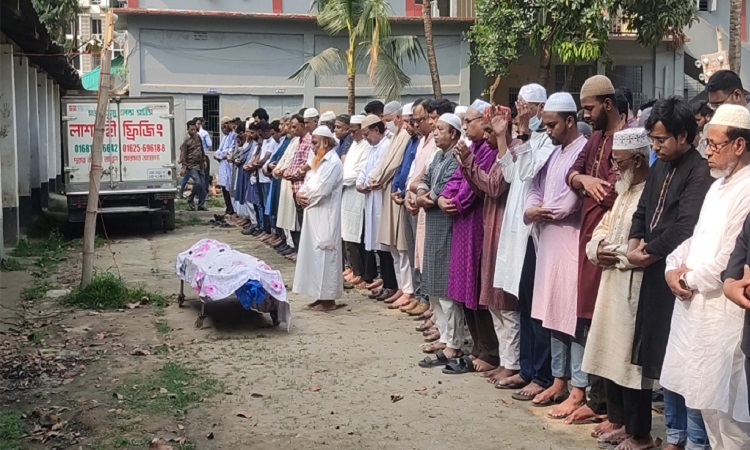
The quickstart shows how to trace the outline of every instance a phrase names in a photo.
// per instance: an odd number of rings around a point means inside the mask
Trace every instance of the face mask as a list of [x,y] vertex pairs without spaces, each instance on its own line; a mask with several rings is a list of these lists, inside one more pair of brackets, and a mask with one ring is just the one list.
[[535,115],[531,118],[529,124],[531,132],[539,130],[541,126],[541,119]]
[[397,127],[394,122],[389,122],[385,124],[388,131],[395,135],[397,130]]

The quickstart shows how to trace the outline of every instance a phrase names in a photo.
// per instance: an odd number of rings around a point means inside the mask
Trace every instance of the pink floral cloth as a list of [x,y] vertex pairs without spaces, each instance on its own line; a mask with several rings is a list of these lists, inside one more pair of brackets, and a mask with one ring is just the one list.
[[233,249],[229,245],[213,239],[202,239],[187,250],[177,255],[175,270],[179,278],[192,286],[201,298],[207,298],[214,301],[223,299],[233,295],[236,290],[250,280],[259,281],[267,293],[279,302],[279,319],[289,325],[291,317],[286,288],[279,271],[274,270],[263,261]]

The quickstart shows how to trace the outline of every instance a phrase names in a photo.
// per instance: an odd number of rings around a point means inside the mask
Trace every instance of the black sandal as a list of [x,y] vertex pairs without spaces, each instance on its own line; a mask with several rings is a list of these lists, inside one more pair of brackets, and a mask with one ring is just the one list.
[[450,362],[450,359],[447,358],[442,350],[437,350],[435,353],[436,358],[425,357],[423,360],[418,363],[420,367],[425,368],[429,368],[441,366],[444,366]]
[[475,370],[472,359],[467,355],[462,356],[462,357],[451,360],[442,371],[445,374],[455,375],[459,375],[467,373],[474,372]]

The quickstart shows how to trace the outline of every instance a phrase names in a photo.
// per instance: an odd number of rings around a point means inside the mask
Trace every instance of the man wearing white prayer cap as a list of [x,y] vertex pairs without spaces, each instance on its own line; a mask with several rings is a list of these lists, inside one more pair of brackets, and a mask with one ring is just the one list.
[[[750,411],[748,407],[747,374],[745,370],[745,356],[748,352],[747,317],[748,298],[745,292],[748,255],[747,239],[748,217],[750,210],[750,156],[748,145],[750,141],[750,113],[744,105],[724,104],[719,106],[708,125],[706,155],[712,176],[716,178],[705,197],[693,235],[677,247],[666,259],[666,281],[676,297],[660,384],[666,389],[684,397],[686,408],[700,410],[712,449],[750,449]],[[704,370],[684,370],[698,366]],[[743,321],[746,329],[743,340]],[[728,279],[723,287],[721,279]]]
[[[377,231],[377,242],[388,250],[392,259],[394,280],[384,279],[384,284],[395,284],[396,288],[387,298],[385,292],[375,298],[385,302],[392,309],[399,308],[414,298],[414,291],[408,257],[407,246],[402,218],[402,205],[395,203],[391,200],[392,184],[393,178],[400,165],[411,136],[407,130],[402,115],[402,107],[399,102],[391,101],[384,106],[382,118],[388,132],[387,135],[390,140],[389,146],[380,159],[375,169],[370,175],[369,185],[373,191],[378,191],[382,196],[382,204]],[[390,278],[391,270],[383,272]],[[381,272],[384,264],[381,258]]]
[[503,290],[504,299],[516,300],[520,314],[520,326],[510,321],[506,326],[518,326],[524,331],[520,336],[520,341],[513,342],[505,352],[511,360],[507,364],[503,361],[503,367],[517,373],[505,378],[496,379],[499,388],[523,388],[512,396],[518,401],[530,401],[552,384],[550,361],[550,332],[537,321],[531,318],[532,294],[535,280],[536,252],[531,233],[531,224],[524,222],[525,201],[533,180],[546,164],[555,146],[541,125],[541,114],[547,98],[546,90],[538,84],[530,84],[522,87],[517,103],[518,139],[521,142],[507,151],[497,160],[504,170],[492,174],[505,174],[502,181],[496,178],[495,182],[508,181],[510,185],[501,228],[495,264],[494,287]]
[[466,113],[469,107],[460,105],[455,107],[454,113],[458,116],[463,120]]
[[616,132],[613,136],[612,157],[614,170],[619,174],[615,188],[618,194],[613,206],[606,214],[595,230],[587,246],[587,257],[593,263],[603,268],[594,314],[586,343],[582,366],[584,372],[604,378],[608,419],[611,430],[598,437],[599,445],[628,438],[621,446],[632,449],[652,448],[654,444],[650,434],[652,426],[651,400],[653,381],[644,377],[640,366],[631,362],[632,348],[637,312],[637,303],[643,278],[643,270],[627,263],[627,250],[632,220],[645,186],[649,170],[648,162],[651,143],[646,130],[642,128],[631,128]]
[[569,187],[566,182],[567,173],[576,161],[586,145],[586,138],[579,133],[577,125],[577,106],[569,93],[557,93],[550,96],[544,107],[542,118],[543,124],[555,147],[547,162],[546,167],[535,176],[525,204],[524,220],[533,226],[537,250],[531,316],[551,332],[551,368],[554,382],[548,389],[537,395],[533,402],[541,403],[549,399],[564,397],[568,395],[568,377],[573,388],[568,399],[551,410],[550,417],[564,418],[585,403],[589,377],[580,370],[587,328],[577,326],[577,298],[569,294],[577,291],[580,212],[581,201],[577,192]]
[[311,133],[315,154],[310,170],[306,173],[304,182],[296,194],[296,201],[304,210],[304,218],[299,242],[298,257],[294,279],[293,292],[307,295],[316,301],[307,306],[316,311],[332,311],[336,309],[336,300],[343,296],[341,221],[343,166],[334,149],[336,145],[336,137],[327,126],[319,126]]
[[307,108],[303,114],[304,124],[308,132],[308,133],[312,133],[318,125],[320,114],[316,108]]
[[[567,176],[567,184],[582,195],[580,236],[578,254],[578,303],[577,310],[582,326],[589,324],[594,310],[602,268],[591,263],[586,256],[586,246],[590,240],[593,232],[606,212],[612,207],[616,194],[614,187],[617,181],[616,175],[611,166],[612,142],[611,135],[628,126],[620,115],[617,106],[614,85],[605,75],[595,75],[586,80],[580,91],[580,100],[585,119],[591,124],[594,131],[576,163],[572,166]],[[566,424],[606,414],[606,406],[603,382],[600,377],[592,377],[588,403],[566,418]]]
[[318,126],[324,125],[328,127],[333,131],[334,123],[336,119],[336,114],[332,111],[325,111],[319,116]]
[[[456,171],[458,163],[454,155],[454,150],[462,135],[461,119],[453,113],[443,113],[437,121],[435,135],[436,144],[439,150],[434,157],[419,183],[416,204],[425,211],[425,223],[424,254],[422,266],[422,289],[429,297],[433,310],[433,317],[440,333],[439,344],[431,346],[435,351],[436,359],[427,358],[419,363],[421,367],[428,367],[447,365],[448,359],[460,357],[464,339],[464,313],[461,304],[448,296],[448,284],[453,223],[452,217],[437,206],[438,199],[442,194],[448,182]],[[470,362],[459,360],[455,368],[472,366]]]

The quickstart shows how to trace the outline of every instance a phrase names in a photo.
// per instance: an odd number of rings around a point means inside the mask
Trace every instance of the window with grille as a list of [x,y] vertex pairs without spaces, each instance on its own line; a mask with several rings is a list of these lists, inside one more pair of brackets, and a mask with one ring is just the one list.
[[212,150],[216,150],[220,142],[220,137],[221,137],[219,124],[220,120],[220,95],[203,95],[203,117],[205,121],[203,125],[204,129],[209,132],[212,142]]
[[101,35],[102,31],[102,21],[99,19],[92,19],[91,22],[91,34],[94,35]]
[[627,87],[632,91],[634,99],[633,111],[637,111],[643,101],[643,85],[642,66],[636,66],[622,65],[620,66],[614,66],[611,70],[606,72],[606,76],[610,78],[615,88],[623,87],[623,86]]

